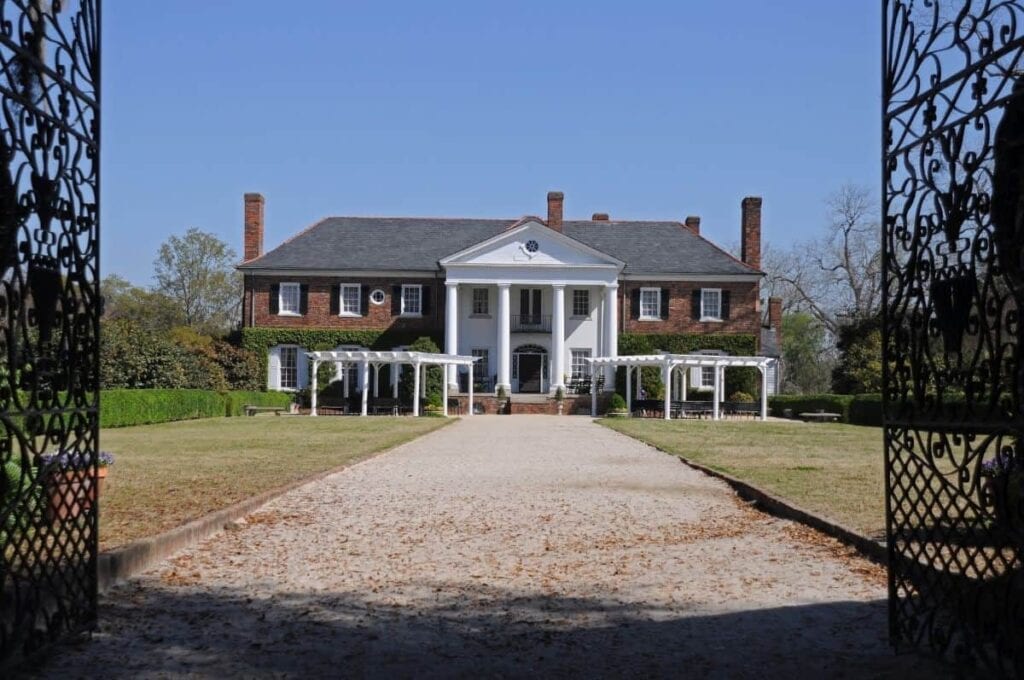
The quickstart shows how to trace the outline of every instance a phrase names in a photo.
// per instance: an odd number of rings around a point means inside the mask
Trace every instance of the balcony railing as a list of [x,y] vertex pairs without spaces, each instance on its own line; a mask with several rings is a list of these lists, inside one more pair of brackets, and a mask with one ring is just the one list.
[[531,315],[512,315],[510,324],[512,333],[526,333],[551,332],[551,315],[529,314]]

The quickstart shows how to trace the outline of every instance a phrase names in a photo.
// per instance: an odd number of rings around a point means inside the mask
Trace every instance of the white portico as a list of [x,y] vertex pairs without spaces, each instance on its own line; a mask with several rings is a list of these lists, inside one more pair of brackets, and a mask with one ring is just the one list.
[[[440,261],[445,273],[445,353],[477,357],[478,374],[485,379],[486,389],[520,392],[551,393],[566,386],[566,381],[591,375],[588,358],[617,356],[618,320],[618,280],[624,263],[544,225],[538,218],[525,218],[500,234]],[[457,365],[448,367],[448,383],[453,390],[462,387]],[[610,388],[614,382],[609,378],[604,382]]]

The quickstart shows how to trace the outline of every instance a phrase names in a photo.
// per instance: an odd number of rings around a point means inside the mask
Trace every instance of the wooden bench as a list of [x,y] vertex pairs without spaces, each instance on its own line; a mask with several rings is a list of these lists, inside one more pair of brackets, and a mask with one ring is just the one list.
[[828,412],[803,412],[797,415],[798,417],[806,422],[838,422],[841,418],[841,414]]
[[243,408],[246,416],[254,416],[258,413],[263,412],[272,412],[276,415],[279,415],[283,412],[288,412],[291,407],[264,406],[246,405]]

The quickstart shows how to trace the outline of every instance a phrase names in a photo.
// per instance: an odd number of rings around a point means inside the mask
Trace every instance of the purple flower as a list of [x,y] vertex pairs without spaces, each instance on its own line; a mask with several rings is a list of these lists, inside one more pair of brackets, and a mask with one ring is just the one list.
[[[58,471],[80,470],[87,469],[92,464],[92,457],[91,452],[76,452],[63,451],[44,453],[39,456],[40,467]],[[105,467],[114,463],[114,455],[108,452],[102,451],[98,453],[97,461],[98,467]]]
[[1012,452],[1008,451],[998,452],[995,457],[982,463],[981,468],[982,474],[989,476],[996,476],[1009,474],[1017,470],[1024,470],[1024,462],[1014,456]]

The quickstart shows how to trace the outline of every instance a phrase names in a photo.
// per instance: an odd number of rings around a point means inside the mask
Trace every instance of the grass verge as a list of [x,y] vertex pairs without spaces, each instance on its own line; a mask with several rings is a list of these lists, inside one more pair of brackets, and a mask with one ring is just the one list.
[[881,428],[834,424],[809,424],[794,422],[745,422],[669,421],[649,419],[608,419],[599,421],[603,425],[681,457],[733,476],[809,511],[834,520],[871,538],[884,538],[884,460]]
[[438,418],[332,417],[310,418],[261,416],[255,417],[209,419],[113,429],[101,431],[102,449],[113,452],[117,457],[102,496],[100,518],[100,546],[103,551],[168,530],[262,492],[282,487],[328,469],[350,464],[440,428],[451,421]]

